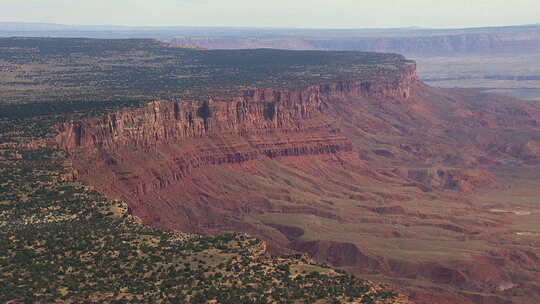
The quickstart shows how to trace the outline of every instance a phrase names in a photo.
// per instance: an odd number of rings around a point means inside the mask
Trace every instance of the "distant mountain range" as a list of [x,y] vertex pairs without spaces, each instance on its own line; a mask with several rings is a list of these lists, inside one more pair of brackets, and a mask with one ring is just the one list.
[[451,29],[403,28],[375,29],[302,29],[268,28],[216,27],[187,27],[183,26],[163,27],[142,27],[107,25],[67,25],[47,23],[34,23],[0,22],[0,37],[20,36],[47,37],[129,38],[154,38],[181,46],[194,46],[212,49],[238,49],[261,48],[335,50],[353,50],[400,53],[410,56],[422,56],[456,54],[495,53],[528,53],[540,51],[540,25],[530,25]]

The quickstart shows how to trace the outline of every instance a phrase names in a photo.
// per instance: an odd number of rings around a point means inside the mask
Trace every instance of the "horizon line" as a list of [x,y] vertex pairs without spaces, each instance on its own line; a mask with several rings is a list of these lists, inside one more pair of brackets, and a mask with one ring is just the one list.
[[[69,27],[113,27],[131,29],[142,29],[146,30],[153,29],[164,29],[187,28],[201,28],[242,29],[256,29],[279,30],[286,30],[290,29],[299,30],[407,30],[463,30],[472,29],[495,28],[521,27],[536,26],[540,26],[540,23],[528,24],[497,25],[454,27],[428,27],[414,26],[392,27],[359,27],[355,28],[349,27],[285,27],[263,26],[247,26],[241,25],[237,26],[227,25],[219,25],[214,26],[210,25],[128,25],[106,24],[72,24],[49,22],[14,21],[13,21],[0,21],[0,24],[10,24],[14,25],[18,24],[23,25],[49,25]],[[24,30],[10,29],[9,31],[27,31],[29,30]],[[0,31],[8,31],[7,30],[0,29]]]

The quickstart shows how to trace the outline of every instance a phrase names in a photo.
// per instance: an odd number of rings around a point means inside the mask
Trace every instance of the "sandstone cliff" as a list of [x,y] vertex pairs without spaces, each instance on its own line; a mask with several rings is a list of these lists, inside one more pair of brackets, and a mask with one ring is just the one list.
[[[413,278],[411,290],[428,303],[448,297],[447,303],[479,303],[488,297],[472,300],[473,294],[462,295],[461,290],[474,293],[534,276],[526,270],[539,257],[526,248],[516,250],[518,255],[531,256],[530,260],[509,262],[504,270],[497,268],[495,259],[486,258],[497,254],[488,230],[507,231],[509,221],[505,214],[489,212],[474,204],[472,193],[497,184],[497,177],[487,166],[536,162],[540,108],[536,104],[470,92],[447,92],[430,88],[417,79],[414,65],[409,65],[395,73],[288,90],[278,89],[250,89],[239,92],[233,97],[174,102],[156,101],[139,108],[126,109],[96,118],[58,125],[56,143],[69,152],[75,169],[73,176],[86,181],[108,196],[126,201],[130,212],[152,226],[164,229],[210,234],[226,231],[242,231],[266,240],[270,253],[306,252],[321,262],[328,262],[358,274],[383,274],[388,277]],[[476,276],[465,271],[479,259],[486,259],[482,269],[498,269],[493,277]],[[445,287],[445,294],[427,292],[424,283]],[[471,249],[469,241],[479,245]]]
[[[210,100],[177,102],[158,101],[152,102],[141,108],[121,111],[85,121],[67,123],[58,126],[59,135],[56,140],[60,146],[71,152],[82,152],[85,157],[93,157],[98,154],[110,156],[109,162],[114,162],[130,153],[144,153],[163,145],[182,147],[174,157],[174,166],[177,171],[171,174],[177,179],[189,174],[191,169],[203,166],[227,163],[239,163],[266,157],[270,158],[292,156],[326,154],[352,151],[352,146],[349,140],[343,136],[331,117],[325,115],[328,105],[325,101],[331,98],[358,96],[373,98],[393,97],[405,100],[410,96],[410,85],[417,81],[414,65],[410,65],[392,75],[308,87],[294,90],[260,89],[246,90],[231,100]],[[205,139],[221,140],[220,144],[207,145]],[[92,167],[79,170],[92,170]]]
[[[299,157],[332,157],[334,163],[342,165],[346,163],[360,170],[364,167],[359,159],[354,155],[351,141],[341,134],[338,121],[329,112],[329,100],[360,97],[376,100],[393,97],[397,102],[406,102],[410,95],[411,86],[418,81],[415,72],[415,65],[411,64],[392,74],[319,85],[291,90],[267,89],[252,89],[239,92],[236,97],[225,99],[212,98],[207,100],[174,102],[160,101],[151,102],[141,108],[127,109],[89,120],[65,123],[57,127],[59,134],[55,140],[60,146],[71,153],[76,171],[74,174],[96,185],[101,191],[127,201],[133,213],[150,223],[163,227],[199,232],[204,231],[239,230],[257,234],[255,229],[239,222],[228,220],[212,219],[209,209],[197,207],[193,209],[183,201],[188,200],[200,201],[204,185],[215,172],[205,173],[204,169],[221,165],[236,165],[249,166],[255,161],[289,158],[293,161]],[[248,198],[241,197],[230,203],[232,212]],[[301,207],[298,212],[324,213],[312,208]],[[249,208],[269,208],[262,202],[262,207],[250,202]],[[158,207],[165,202],[169,211],[165,211]],[[222,201],[213,207],[220,209],[223,202],[222,197],[217,199]],[[194,216],[194,209],[201,212],[199,217]],[[175,198],[180,191],[183,196]],[[247,200],[257,200],[252,197]]]

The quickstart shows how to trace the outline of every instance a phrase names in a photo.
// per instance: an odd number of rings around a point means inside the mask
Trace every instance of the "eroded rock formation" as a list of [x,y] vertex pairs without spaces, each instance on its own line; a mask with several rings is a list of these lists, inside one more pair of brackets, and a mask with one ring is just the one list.
[[[256,89],[243,91],[234,100],[213,100],[178,102],[154,101],[141,108],[112,113],[102,117],[80,122],[68,123],[58,126],[59,135],[56,140],[64,149],[90,159],[97,157],[106,166],[113,166],[119,162],[127,161],[133,155],[141,155],[163,149],[171,149],[175,153],[168,153],[167,170],[157,172],[152,180],[139,180],[134,193],[143,194],[165,187],[190,174],[193,169],[213,165],[240,163],[266,158],[330,154],[353,151],[351,142],[341,134],[335,119],[328,115],[328,99],[360,96],[371,98],[393,97],[404,100],[410,96],[410,85],[417,80],[414,71],[414,64],[393,75],[361,80],[314,86],[296,90]],[[82,175],[91,175],[96,166],[77,166]]]
[[[273,89],[246,89],[234,97],[174,102],[156,101],[139,108],[123,110],[100,117],[59,125],[56,142],[70,153],[76,175],[110,196],[127,201],[131,212],[146,223],[159,228],[210,234],[231,231],[247,232],[267,241],[270,253],[305,252],[321,261],[343,267],[353,273],[380,273],[464,289],[468,292],[488,291],[495,286],[506,286],[531,274],[513,270],[530,267],[528,263],[518,261],[489,280],[466,272],[476,260],[485,261],[483,269],[492,269],[495,262],[485,250],[491,237],[486,228],[501,229],[510,221],[503,215],[475,216],[486,212],[471,202],[470,195],[479,189],[499,186],[496,174],[490,171],[489,166],[536,162],[540,107],[534,104],[465,92],[446,92],[427,87],[416,78],[414,65],[408,65],[396,73],[289,90]],[[458,295],[448,291],[437,298],[468,303],[483,301],[487,296]],[[481,244],[470,253],[461,253],[458,246],[470,240]],[[419,299],[432,299],[433,294],[421,289],[412,289]],[[520,249],[520,255],[530,254],[528,249]],[[438,246],[431,252],[430,241]],[[416,239],[419,246],[407,245]]]

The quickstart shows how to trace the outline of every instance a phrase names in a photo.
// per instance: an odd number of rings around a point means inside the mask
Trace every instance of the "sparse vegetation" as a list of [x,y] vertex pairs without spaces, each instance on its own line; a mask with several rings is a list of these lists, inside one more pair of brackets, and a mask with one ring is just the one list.
[[[343,59],[298,53],[288,54],[270,50],[251,53],[236,52],[219,54],[219,60],[209,52],[168,48],[156,42],[142,40],[34,39],[0,39],[0,77],[2,82],[0,124],[0,303],[49,303],[57,301],[69,303],[91,302],[104,303],[398,303],[398,296],[383,286],[378,286],[316,263],[304,256],[268,257],[264,255],[264,245],[261,241],[242,234],[228,234],[210,237],[154,230],[141,224],[129,214],[127,206],[123,202],[109,200],[86,185],[70,180],[71,172],[64,153],[45,140],[54,134],[51,128],[57,122],[94,115],[115,107],[137,105],[160,94],[181,94],[188,85],[201,88],[218,79],[223,90],[233,83],[247,86],[248,81],[267,81],[276,71],[269,68],[271,61],[281,54],[283,61],[278,71],[296,77],[287,66],[303,58],[316,69],[329,60]],[[251,54],[261,70],[248,71],[241,61]],[[368,54],[351,54],[349,59],[369,60]],[[390,61],[402,60],[399,56],[387,55]],[[209,64],[215,68],[211,71],[203,69]],[[296,269],[310,269],[300,274]]]
[[[66,173],[63,167],[63,153],[46,147],[23,149],[20,144],[8,147],[4,144],[0,184],[3,200],[0,206],[0,235],[2,254],[0,258],[0,301],[5,303],[66,301],[71,302],[83,301],[117,303],[149,302],[156,303],[211,303],[215,301],[222,303],[313,303],[319,300],[324,303],[344,302],[351,298],[358,303],[374,303],[373,299],[393,301],[397,296],[383,288],[315,263],[303,256],[276,257],[272,258],[264,256],[263,242],[240,234],[228,234],[212,237],[157,231],[137,223],[127,212],[127,207],[121,202],[108,200],[83,184],[62,180]],[[291,268],[307,265],[315,271],[306,274],[292,273]]]
[[29,117],[39,114],[58,114],[78,112],[91,112],[104,108],[133,105],[158,98],[171,99],[197,99],[210,96],[228,98],[247,88],[291,88],[351,78],[392,72],[409,62],[399,55],[356,52],[287,51],[264,49],[260,50],[208,51],[170,47],[156,41],[136,39],[114,40],[58,38],[2,38],[0,42],[0,79],[1,117],[10,116]]

